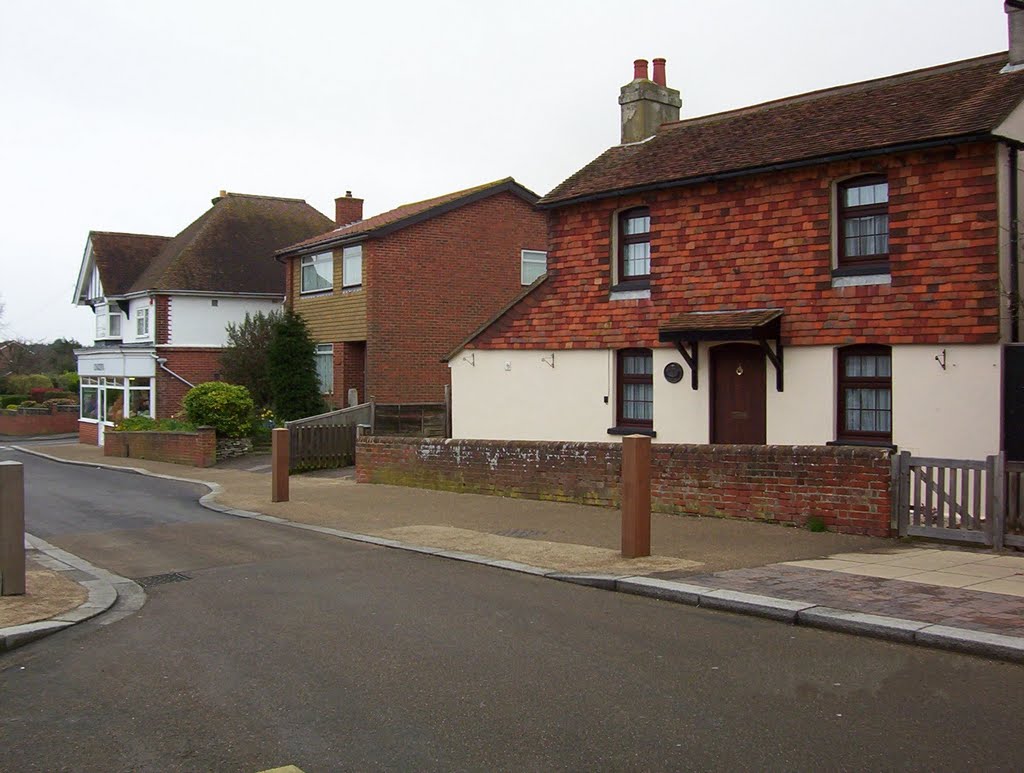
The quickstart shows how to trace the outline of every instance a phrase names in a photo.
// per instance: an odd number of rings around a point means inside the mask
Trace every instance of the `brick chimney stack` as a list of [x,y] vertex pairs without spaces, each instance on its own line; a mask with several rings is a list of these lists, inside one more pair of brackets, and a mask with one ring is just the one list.
[[665,66],[667,60],[657,57],[653,62],[653,80],[648,79],[648,61],[640,58],[634,62],[634,80],[621,88],[619,100],[621,111],[621,144],[643,141],[654,135],[661,124],[679,120],[681,101],[679,91],[666,86]]
[[363,199],[359,198],[354,198],[351,191],[346,191],[345,196],[341,197],[335,199],[336,213],[335,221],[338,226],[344,226],[362,220],[363,214]]
[[1008,27],[1009,49],[1008,63],[1002,72],[1015,71],[1024,67],[1024,3],[1020,0],[1007,0],[1004,4],[1004,10],[1007,15]]

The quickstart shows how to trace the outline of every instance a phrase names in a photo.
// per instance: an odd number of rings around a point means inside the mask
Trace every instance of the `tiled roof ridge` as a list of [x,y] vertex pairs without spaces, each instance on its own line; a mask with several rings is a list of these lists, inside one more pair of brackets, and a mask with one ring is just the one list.
[[170,239],[174,237],[164,235],[129,232],[109,231],[103,230],[93,229],[88,232],[92,235],[122,236],[133,237],[155,238],[164,239]]
[[307,203],[305,199],[299,198],[264,195],[260,194],[249,194],[232,192],[228,191],[222,196],[218,195],[215,199],[225,198],[229,197],[262,199],[303,203]]
[[[346,231],[371,221],[381,221],[358,234],[368,235],[379,229],[402,221],[408,216],[428,213],[435,208],[453,204],[472,195],[494,188],[511,184],[519,185],[511,175],[486,183],[408,203],[401,204],[390,209],[337,227],[329,231],[300,243],[277,251],[277,256],[288,253],[299,247],[312,247],[344,237]],[[407,215],[400,215],[394,218],[389,217],[404,210],[417,210]]]
[[899,73],[842,85],[827,87],[728,110],[680,120],[663,124],[658,128],[658,133],[674,131],[676,129],[728,119],[777,107],[787,106],[822,98],[868,90],[875,87],[898,84],[981,65],[989,60],[1005,60],[1009,53],[1004,51]]

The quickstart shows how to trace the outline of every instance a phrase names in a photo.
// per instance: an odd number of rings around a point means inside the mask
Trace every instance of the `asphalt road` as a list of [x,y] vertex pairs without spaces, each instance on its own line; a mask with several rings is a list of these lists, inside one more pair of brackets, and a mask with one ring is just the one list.
[[153,587],[143,609],[108,626],[88,623],[0,657],[0,771],[260,770],[293,763],[305,771],[371,770],[1020,770],[1021,757],[1015,722],[1024,709],[1024,667],[679,606],[414,554],[362,545],[279,526],[216,515],[194,505],[195,487],[91,468],[74,468],[1,452],[26,463],[29,529],[99,565],[133,578],[180,570],[192,579]]

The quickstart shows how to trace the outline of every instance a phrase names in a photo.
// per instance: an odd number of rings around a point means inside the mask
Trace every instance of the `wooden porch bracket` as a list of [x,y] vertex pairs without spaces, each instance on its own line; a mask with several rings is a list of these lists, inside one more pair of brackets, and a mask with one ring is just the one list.
[[776,388],[778,392],[783,392],[784,382],[783,355],[783,348],[781,342],[777,338],[774,352],[765,338],[758,338],[758,343],[774,367],[776,372]]
[[698,343],[695,341],[688,341],[689,351],[685,348],[682,341],[676,339],[675,344],[677,349],[689,367],[691,372],[691,388],[696,391],[698,388]]

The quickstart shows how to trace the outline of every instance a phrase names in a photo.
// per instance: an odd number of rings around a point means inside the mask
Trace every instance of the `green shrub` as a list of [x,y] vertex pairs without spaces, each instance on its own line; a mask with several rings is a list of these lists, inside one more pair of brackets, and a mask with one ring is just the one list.
[[7,388],[14,393],[21,393],[28,394],[32,388],[53,388],[54,384],[50,377],[43,374],[32,374],[28,375],[11,375],[7,377]]
[[325,410],[316,373],[315,355],[316,345],[302,316],[286,310],[274,323],[272,335],[268,351],[268,367],[274,414],[287,421],[315,415]]
[[33,400],[26,400],[21,402],[19,407],[24,408],[32,408],[39,407],[39,403]]
[[58,405],[77,405],[79,401],[77,398],[71,397],[59,397],[45,400],[42,404],[43,406],[48,407]]
[[76,393],[79,391],[80,381],[79,375],[73,371],[67,371],[57,376],[57,381],[60,388],[68,392]]
[[16,405],[29,399],[29,395],[27,393],[23,394],[0,394],[0,404],[8,405],[12,403]]
[[148,416],[139,416],[125,418],[115,426],[115,431],[149,431],[188,432],[195,431],[195,426],[179,419],[154,419]]
[[213,426],[219,436],[234,437],[242,437],[250,431],[255,406],[249,392],[245,387],[215,381],[197,385],[186,394],[182,404],[189,422],[197,426]]

